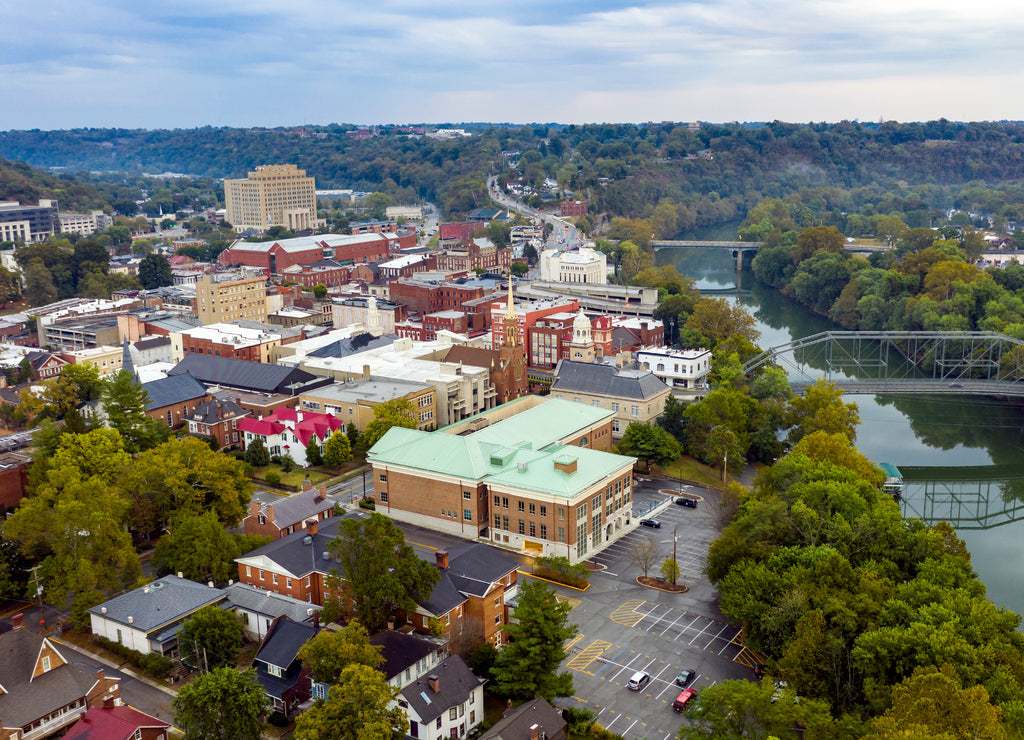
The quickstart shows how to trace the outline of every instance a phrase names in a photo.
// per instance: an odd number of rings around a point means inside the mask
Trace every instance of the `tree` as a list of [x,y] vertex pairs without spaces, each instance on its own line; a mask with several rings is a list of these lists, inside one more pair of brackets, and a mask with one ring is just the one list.
[[362,441],[366,449],[369,449],[380,440],[389,429],[394,426],[411,429],[416,429],[416,414],[415,409],[409,400],[402,398],[379,404],[374,407],[374,419],[370,421],[362,435]]
[[102,408],[108,425],[119,432],[125,440],[125,448],[130,452],[137,452],[149,449],[167,439],[168,431],[166,426],[155,421],[146,412],[146,407],[149,402],[149,395],[132,373],[122,369],[116,373],[105,383],[101,393]]
[[229,667],[216,669],[195,679],[182,687],[172,704],[175,714],[175,723],[185,734],[185,740],[262,740],[264,724],[261,718],[266,710],[266,693],[257,680],[254,669],[241,672]]
[[338,682],[344,669],[349,665],[358,664],[374,668],[378,667],[383,661],[381,653],[382,647],[370,644],[368,633],[357,620],[353,620],[340,630],[322,630],[298,651],[298,658],[309,666],[315,681],[328,684],[334,684]]
[[662,428],[654,424],[647,424],[636,422],[631,422],[617,447],[620,454],[633,456],[644,461],[647,470],[649,470],[651,462],[661,465],[667,464],[677,459],[680,454],[680,446],[674,437]]
[[809,258],[820,252],[832,252],[837,253],[841,251],[845,245],[845,236],[833,226],[816,226],[803,230],[798,237],[797,246],[792,255],[794,263],[798,263],[805,259]]
[[312,434],[305,447],[305,455],[307,466],[320,466],[323,462],[323,456],[317,435]]
[[9,601],[26,595],[30,575],[29,568],[30,564],[27,558],[22,554],[20,545],[17,541],[3,537],[0,529],[0,601]]
[[659,555],[658,551],[658,547],[654,540],[648,537],[641,537],[634,541],[629,551],[629,563],[641,569],[643,573],[644,577],[648,577],[650,571],[653,567]]
[[39,306],[50,303],[57,298],[57,292],[51,272],[39,258],[28,263],[23,271],[24,296],[30,305]]
[[522,277],[528,274],[529,270],[529,266],[522,262],[514,262],[511,267],[511,271],[514,276],[518,277]]
[[349,438],[345,432],[338,430],[329,437],[324,446],[323,453],[323,464],[333,467],[337,467],[346,462],[352,459],[351,446]]
[[256,468],[264,467],[270,463],[270,455],[262,439],[259,436],[247,445],[244,456],[246,462]]
[[173,285],[173,275],[167,258],[163,255],[154,253],[143,258],[139,265],[138,274],[139,280],[145,290]]
[[232,611],[223,609],[214,604],[203,608],[184,621],[178,636],[178,644],[182,660],[188,664],[206,671],[219,667],[229,667],[234,665],[244,641],[244,633],[241,621]]
[[754,319],[742,305],[733,303],[721,298],[702,298],[696,302],[692,313],[683,326],[689,330],[694,330],[716,342],[722,341],[734,335],[738,335],[754,343],[760,336]]
[[328,287],[323,284],[317,284],[313,289],[314,296],[316,300],[323,300],[328,294]]
[[379,630],[400,610],[411,612],[417,608],[417,602],[428,598],[439,578],[439,572],[433,565],[419,558],[411,546],[406,543],[403,532],[387,517],[375,513],[364,519],[347,519],[340,522],[338,537],[329,544],[329,552],[340,563],[336,574],[342,579],[339,585],[337,576],[332,578],[331,588],[341,590],[351,603],[354,616],[372,632]]
[[327,698],[297,717],[294,734],[295,740],[388,740],[405,734],[408,727],[407,714],[397,704],[391,705],[399,694],[399,688],[390,686],[381,672],[364,664],[355,663],[343,668],[336,684],[331,686]]
[[223,582],[238,578],[238,568],[233,559],[267,543],[268,538],[228,533],[213,511],[205,511],[199,514],[187,514],[175,520],[172,531],[160,539],[155,549],[152,560],[159,574],[181,573],[188,579],[200,582],[212,581]]
[[794,444],[807,435],[817,431],[823,431],[830,434],[843,433],[852,443],[856,438],[856,428],[860,422],[858,408],[855,403],[843,403],[842,392],[835,384],[821,380],[807,388],[803,396],[794,397],[790,404],[790,421],[792,428],[789,434],[789,443]]
[[192,437],[171,440],[138,456],[123,482],[126,492],[135,499],[137,510],[151,510],[156,525],[164,525],[180,517],[208,512],[212,512],[223,525],[234,526],[244,517],[250,496],[251,484],[239,462],[232,457],[212,451],[203,440]]
[[499,693],[507,697],[527,699],[540,696],[552,703],[556,697],[573,695],[573,680],[570,672],[558,673],[558,669],[565,657],[563,644],[577,633],[577,626],[568,623],[570,604],[557,601],[555,592],[539,581],[521,584],[518,603],[513,612],[514,622],[503,627],[509,636],[509,643],[501,652],[493,671]]
[[681,570],[677,560],[673,558],[666,558],[660,567],[660,572],[663,578],[670,581],[674,585],[680,576]]

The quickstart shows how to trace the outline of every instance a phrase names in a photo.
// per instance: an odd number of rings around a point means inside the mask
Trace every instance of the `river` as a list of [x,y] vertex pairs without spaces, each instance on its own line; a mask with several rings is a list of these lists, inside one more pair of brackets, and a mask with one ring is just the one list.
[[[850,395],[859,408],[861,420],[856,442],[861,452],[871,460],[913,469],[913,476],[908,474],[902,505],[906,516],[918,516],[928,521],[949,520],[970,548],[973,566],[986,586],[991,600],[1024,615],[1024,591],[1018,563],[1024,562],[1024,465],[1024,403],[967,396],[882,396]],[[766,349],[825,330],[843,328],[756,281],[750,272],[736,273],[734,260],[728,252],[692,249],[665,249],[657,251],[656,264],[673,264],[685,276],[694,279],[701,291],[740,291],[734,299],[752,311],[761,335],[758,344]],[[731,238],[715,234],[690,235],[685,238]]]

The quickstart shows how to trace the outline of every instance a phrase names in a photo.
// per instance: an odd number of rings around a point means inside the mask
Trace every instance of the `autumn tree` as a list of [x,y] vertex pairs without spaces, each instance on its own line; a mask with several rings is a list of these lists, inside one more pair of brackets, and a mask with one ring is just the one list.
[[369,422],[361,437],[361,441],[365,448],[369,449],[380,440],[389,429],[396,426],[415,430],[417,424],[415,408],[408,399],[402,398],[379,404],[374,407],[374,419]]
[[798,263],[820,252],[831,252],[836,253],[841,252],[846,243],[844,235],[833,226],[815,226],[801,231],[798,237],[797,244],[792,256],[794,262]]
[[751,342],[756,342],[760,335],[753,317],[743,306],[720,298],[703,298],[697,301],[691,314],[684,324],[685,329],[695,331],[717,343],[737,334]]
[[337,467],[352,459],[351,444],[348,435],[344,432],[337,430],[329,437],[324,446],[323,453],[323,464],[333,467]]
[[222,667],[202,675],[182,686],[172,704],[175,714],[175,725],[185,733],[185,740],[262,740],[264,727],[263,718],[267,708],[266,693],[258,681],[253,669],[241,672],[229,667]]
[[323,630],[305,644],[298,652],[298,658],[309,666],[315,681],[328,684],[337,683],[342,673],[347,666],[354,664],[364,665],[371,668],[377,668],[383,661],[381,647],[370,644],[368,633],[357,620],[353,619],[344,627],[339,630]]
[[851,442],[856,440],[856,429],[860,422],[858,408],[855,403],[843,403],[842,392],[835,384],[820,380],[807,388],[802,396],[794,397],[790,404],[790,425],[789,442],[794,444],[807,435],[817,431],[823,431],[830,434],[841,433],[846,435]]
[[213,511],[205,511],[198,514],[185,514],[174,520],[172,531],[160,538],[151,560],[160,574],[181,573],[188,579],[201,582],[209,581],[225,582],[231,579],[238,579],[238,566],[234,559],[247,553],[269,542],[269,538],[229,533]]
[[371,631],[382,629],[387,621],[394,618],[396,611],[414,612],[418,602],[428,598],[439,579],[439,572],[434,566],[418,557],[412,547],[406,543],[404,535],[394,522],[383,515],[375,513],[364,519],[345,519],[339,525],[337,537],[329,545],[329,553],[340,563],[335,574],[333,570],[329,585],[332,590],[340,590],[351,604],[354,616]]
[[570,605],[557,599],[555,592],[542,582],[535,581],[521,584],[517,605],[513,611],[513,621],[504,628],[508,634],[509,643],[501,652],[493,670],[498,692],[503,696],[526,699],[540,696],[552,703],[556,697],[572,696],[573,680],[570,672],[557,672],[565,657],[563,645],[577,633],[577,626],[568,622]]
[[408,720],[405,712],[395,701],[399,694],[399,688],[389,685],[384,675],[376,669],[361,663],[352,663],[341,670],[336,682],[331,686],[326,699],[316,702],[313,707],[299,715],[296,721],[294,735],[297,740],[388,740],[406,734]]

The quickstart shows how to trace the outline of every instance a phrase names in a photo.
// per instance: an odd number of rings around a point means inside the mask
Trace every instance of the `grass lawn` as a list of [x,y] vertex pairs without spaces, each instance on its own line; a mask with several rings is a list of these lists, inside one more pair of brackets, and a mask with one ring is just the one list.
[[[683,456],[676,461],[666,466],[652,466],[652,470],[671,478],[695,481],[712,488],[722,488],[724,484],[722,482],[721,469],[706,465],[688,456]],[[728,479],[733,481],[733,476],[729,475]]]
[[307,470],[297,466],[287,473],[284,473],[280,465],[273,463],[267,466],[254,469],[254,477],[266,480],[266,474],[271,471],[276,471],[281,477],[281,483],[286,485],[301,486],[302,480],[306,478],[307,474],[314,486],[329,479],[331,476],[327,474],[313,469]]

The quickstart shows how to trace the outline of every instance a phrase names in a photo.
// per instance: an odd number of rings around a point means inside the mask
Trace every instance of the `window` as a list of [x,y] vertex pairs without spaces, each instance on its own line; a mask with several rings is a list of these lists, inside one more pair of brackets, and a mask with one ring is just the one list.
[[289,589],[293,588],[292,587],[292,579],[290,578],[286,578],[286,587]]
[[565,519],[565,507],[558,507],[558,519],[563,520]]
[[525,523],[523,519],[519,519],[518,522],[518,534],[522,535],[525,534]]
[[531,502],[528,507],[529,511],[531,515],[535,514],[535,504]]
[[264,514],[259,514],[258,517],[258,523],[262,525],[266,523],[266,518]]
[[379,476],[379,480],[382,482],[386,482],[387,481],[387,477],[386,473],[381,473]]
[[454,707],[449,710],[449,719],[452,720],[456,720],[458,717],[458,709]]
[[635,418],[639,417],[639,406],[635,405],[631,405],[631,416]]
[[541,522],[540,527],[540,537],[543,539],[547,539],[547,525]]
[[[506,530],[507,532],[509,529],[509,520],[508,516],[502,516],[502,529]],[[507,537],[506,540],[507,542]]]
[[464,509],[464,513],[463,516],[465,521],[471,521],[472,517],[472,513],[471,509]]
[[436,729],[441,729],[443,716],[439,715],[436,720]]
[[501,622],[501,616],[499,615],[495,615],[494,620],[494,624],[498,626]]
[[592,406],[595,407],[600,407],[600,400],[598,399],[596,399],[592,401]]
[[494,599],[494,607],[499,607],[500,603],[500,596],[496,596]]
[[463,492],[463,498],[469,501],[472,497],[471,491],[465,490]]
[[535,523],[531,520],[529,523],[529,534],[532,538],[536,536],[536,530]]
[[500,506],[501,499],[498,495],[494,495],[494,503],[495,507]]
[[272,573],[272,583],[275,585],[279,584],[278,583],[278,576],[276,573]]
[[245,566],[246,570],[246,575],[247,577],[251,577],[251,566],[247,565]]
[[613,419],[612,422],[612,432],[617,434],[620,430],[619,423],[618,419]]
[[612,410],[617,413],[619,410],[619,404],[617,403],[612,403]]
[[500,529],[501,527],[501,516],[495,513],[494,518],[494,528],[496,529]]
[[384,490],[383,489],[380,493],[380,499],[382,503],[387,503],[388,501],[388,492]]
[[261,568],[259,571],[259,580],[264,580],[264,572]]
[[50,657],[45,655],[42,659],[42,669],[44,673],[50,670]]
[[509,507],[509,499],[506,497],[502,497],[502,507],[506,509],[510,508]]
[[311,586],[311,576],[307,576],[305,579],[305,587],[308,588]]
[[524,502],[520,500],[520,501],[517,502],[517,510],[520,512],[524,512],[525,509]]

